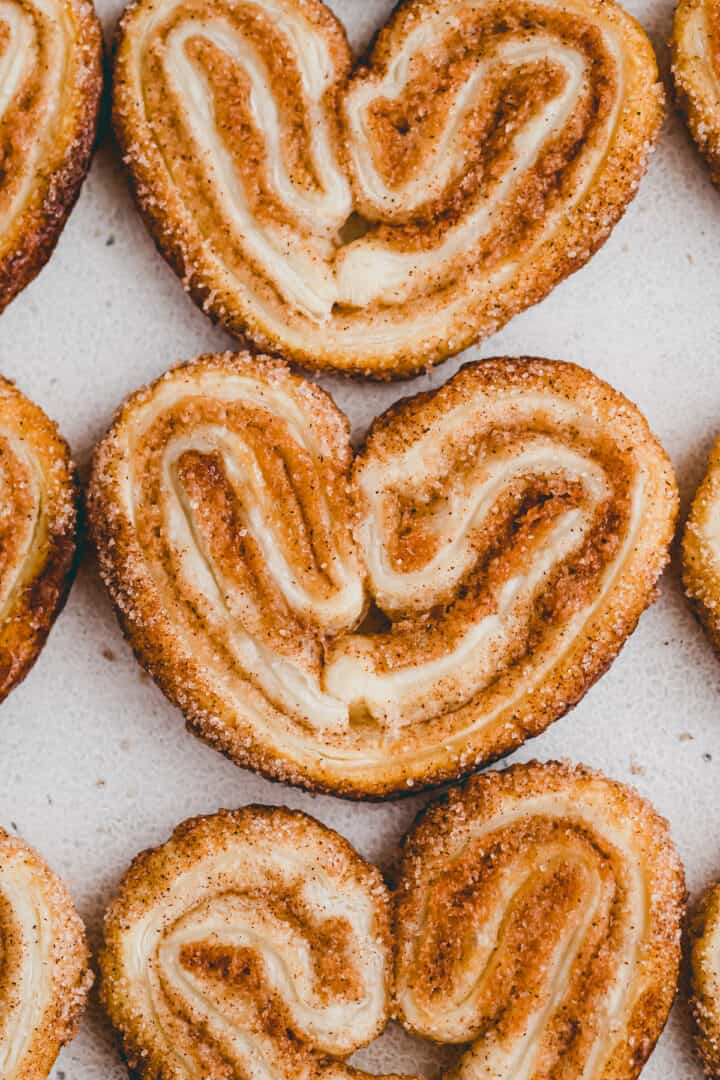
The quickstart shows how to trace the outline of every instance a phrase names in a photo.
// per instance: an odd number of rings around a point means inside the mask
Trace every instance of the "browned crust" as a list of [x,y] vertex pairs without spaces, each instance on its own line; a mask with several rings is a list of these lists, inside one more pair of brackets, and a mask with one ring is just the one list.
[[720,927],[720,884],[715,883],[705,891],[689,922],[691,985],[691,1007],[695,1024],[696,1042],[707,1076],[715,1077],[720,1076],[720,1008],[718,994],[720,987],[720,971],[717,964]]
[[28,674],[43,647],[54,622],[64,606],[74,574],[76,561],[79,494],[78,479],[68,446],[51,420],[9,381],[0,377],[0,434],[7,431],[22,440],[35,461],[42,492],[42,507],[31,560],[27,563],[23,579],[0,623],[0,702]]
[[718,13],[711,0],[680,0],[676,9],[670,42],[673,78],[677,104],[685,119],[694,140],[710,167],[713,183],[720,184],[720,111],[717,43],[713,40],[718,34],[711,26]]
[[[137,207],[161,255],[181,279],[183,286],[203,312],[246,344],[262,352],[283,356],[310,370],[332,370],[384,380],[409,377],[499,331],[512,317],[543,299],[565,278],[583,266],[602,246],[636,194],[664,116],[664,98],[653,49],[639,23],[611,0],[586,0],[587,18],[621,24],[632,60],[628,94],[614,148],[605,158],[603,170],[562,226],[539,247],[531,263],[522,266],[509,283],[488,298],[469,302],[450,318],[443,315],[425,340],[397,346],[391,354],[381,355],[375,350],[293,345],[251,310],[239,293],[228,289],[206,260],[204,238],[192,226],[173,187],[165,180],[162,159],[134,107],[128,55],[134,20],[152,0],[136,0],[127,7],[118,24],[113,82],[113,124]],[[436,6],[436,0],[402,0],[379,33],[363,68],[381,67],[391,46],[393,30],[411,15],[422,19],[423,10]],[[303,5],[318,13],[322,8],[336,21],[320,0],[303,0]]]
[[716,651],[720,654],[720,550],[713,529],[713,517],[720,520],[720,438],[713,446],[709,459],[706,474],[695,495],[685,527],[682,543],[683,567],[683,581],[686,593],[698,617],[702,623]]
[[[533,762],[475,776],[421,813],[402,844],[402,857],[395,897],[396,980],[407,974],[411,955],[423,933],[422,919],[441,922],[452,915],[450,893],[444,893],[448,907],[424,907],[432,881],[443,880],[449,869],[451,852],[457,850],[474,825],[482,825],[501,813],[506,800],[512,799],[514,812],[522,813],[522,802],[553,793],[572,794],[573,807],[591,803],[603,820],[616,823],[639,853],[646,880],[648,930],[638,960],[636,978],[642,978],[644,988],[625,1021],[624,1034],[601,1073],[613,1080],[636,1080],[664,1028],[677,988],[681,954],[681,929],[684,913],[685,889],[684,872],[666,821],[633,789],[584,766],[564,762]],[[581,1002],[566,1001],[557,1036],[573,1040],[584,1020],[593,1020],[583,1015]],[[482,884],[483,874],[493,874],[493,857],[476,866],[473,889]],[[515,987],[507,1009],[523,1008],[522,989]],[[516,817],[516,827],[526,828],[533,815]],[[528,855],[528,848],[520,848],[515,856],[519,861]],[[504,858],[503,840],[498,839],[498,858]],[[526,1035],[522,1023],[515,1034],[522,1040]],[[413,1030],[399,1008],[401,1023]],[[458,905],[465,902],[461,896],[453,894]],[[585,825],[592,843],[592,826]],[[568,817],[568,835],[574,826]],[[484,917],[493,915],[486,908]]]
[[[378,868],[363,859],[345,838],[305,813],[281,807],[250,805],[236,810],[223,809],[213,814],[191,818],[178,825],[166,843],[138,854],[120,882],[119,888],[104,917],[104,943],[99,956],[101,1002],[117,1033],[122,1053],[133,1077],[161,1080],[176,1075],[166,1062],[166,1050],[149,1025],[143,1023],[133,1006],[133,983],[126,972],[123,955],[124,936],[134,923],[161,901],[169,886],[204,857],[250,845],[261,851],[271,850],[281,836],[294,838],[297,852],[307,857],[308,871],[355,884],[372,898],[374,913],[373,937],[387,955],[386,979],[387,1011],[366,1044],[379,1035],[388,1018],[391,995],[391,899]],[[367,1075],[347,1067],[343,1070],[348,1079]],[[307,1075],[322,1077],[322,1058],[318,1057],[319,1067]]]
[[32,197],[13,227],[13,240],[6,254],[0,261],[0,312],[37,276],[51,256],[69,215],[76,202],[90,166],[96,137],[103,82],[102,58],[103,48],[101,28],[91,0],[67,0],[78,28],[76,49],[83,62],[78,81],[74,88],[72,124],[62,157],[50,167],[45,163]]
[[[21,1069],[12,1075],[20,1080],[46,1080],[61,1048],[73,1039],[77,1031],[93,979],[89,966],[89,953],[84,927],[65,885],[30,846],[0,828],[0,868],[11,859],[20,856],[26,865],[30,865],[37,880],[41,882],[46,904],[50,910],[52,941],[50,958],[52,986],[52,997],[40,1023],[36,1028],[27,1052],[23,1057]],[[0,986],[8,975],[0,961]],[[3,898],[2,883],[0,879],[0,902]],[[2,937],[0,920],[0,945]]]
[[[119,506],[117,493],[118,433],[131,415],[135,404],[144,402],[161,381],[132,395],[118,413],[109,433],[96,449],[88,495],[89,525],[99,556],[101,574],[113,600],[121,626],[138,658],[172,702],[182,709],[189,728],[236,763],[257,770],[267,777],[350,798],[381,798],[408,793],[455,779],[507,754],[570,710],[611,664],[647,606],[654,600],[657,580],[668,560],[677,510],[677,490],[670,462],[639,411],[622,395],[584,369],[557,361],[500,358],[466,365],[440,389],[400,401],[375,422],[359,455],[388,455],[470,395],[478,383],[487,387],[515,386],[525,389],[547,386],[571,400],[592,401],[626,437],[626,446],[641,456],[649,477],[643,528],[620,577],[561,660],[534,692],[505,707],[489,728],[468,736],[462,750],[434,745],[416,764],[394,759],[386,775],[372,779],[329,771],[320,760],[313,768],[277,753],[271,739],[252,725],[230,717],[228,706],[177,645],[166,613],[158,611],[136,539]],[[297,379],[279,362],[246,355],[203,356],[195,363],[229,371],[266,364],[271,379]],[[313,385],[310,392],[328,406],[332,403]],[[174,369],[192,378],[193,364]]]

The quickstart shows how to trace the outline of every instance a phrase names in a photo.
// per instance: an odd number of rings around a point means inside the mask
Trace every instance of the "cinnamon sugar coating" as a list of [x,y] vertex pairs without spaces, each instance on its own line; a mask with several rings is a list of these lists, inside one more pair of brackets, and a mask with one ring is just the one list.
[[321,0],[142,0],[129,6],[119,24],[114,81],[114,122],[137,202],[158,247],[203,310],[241,338],[314,369],[331,368],[382,378],[412,374],[491,334],[585,263],[602,244],[636,192],[664,110],[654,51],[640,26],[611,0],[408,0],[397,7],[366,59],[354,66],[344,30]]

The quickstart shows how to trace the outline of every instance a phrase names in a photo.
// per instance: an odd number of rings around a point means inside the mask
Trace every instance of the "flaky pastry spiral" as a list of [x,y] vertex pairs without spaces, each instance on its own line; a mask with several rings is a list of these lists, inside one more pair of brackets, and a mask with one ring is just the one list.
[[686,592],[716,650],[720,653],[720,437],[711,451],[706,474],[695,495],[686,524],[683,539],[683,579]]
[[306,815],[281,808],[249,807],[184,822],[165,844],[136,858],[105,918],[105,945],[100,959],[103,1003],[120,1035],[129,1066],[138,1076],[161,1080],[240,1080],[360,1080],[364,1075],[341,1060],[382,1031],[391,1005],[392,962],[389,895],[379,872],[361,858],[341,836]]
[[696,1041],[707,1076],[720,1077],[720,882],[707,889],[690,921],[690,960],[692,987],[692,1009],[696,1025]]
[[679,105],[686,117],[692,135],[711,168],[714,181],[720,184],[720,4],[715,0],[678,0],[671,43],[673,76]]
[[10,382],[0,377],[0,701],[23,679],[35,661],[65,600],[73,571],[76,543],[78,493],[74,468],[67,445],[46,415]]
[[343,28],[320,0],[144,0],[130,5],[120,23],[115,71],[114,122],[141,211],[160,249],[204,310],[237,334],[313,368],[335,368],[381,377],[409,373],[461,350],[540,298],[590,257],[608,235],[635,192],[661,121],[662,97],[653,50],[639,25],[611,0],[408,0],[398,6],[364,63],[355,69]]
[[665,821],[632,790],[589,770],[556,763],[533,763],[475,777],[428,811],[405,841],[396,907],[396,998],[401,1020],[412,1031],[443,1043],[472,1044],[451,1074],[453,1080],[629,1080],[638,1076],[664,1025],[676,991],[684,894],[683,872]]
[[0,311],[28,284],[48,260],[78,194],[89,165],[95,136],[102,81],[102,37],[91,0],[0,0],[0,127],[2,131],[2,166],[0,170]]
[[175,369],[128,400],[95,453],[88,510],[103,575],[128,638],[142,662],[201,735],[236,761],[276,777],[343,795],[383,795],[456,777],[512,749],[565,712],[608,666],[653,595],[673,530],[677,496],[671,465],[634,405],[586,370],[555,361],[499,359],[466,366],[440,390],[401,401],[376,421],[353,463],[346,420],[326,394],[276,361],[226,353]]
[[92,981],[88,966],[88,953],[83,926],[64,885],[36,853],[21,841],[0,829],[0,1075],[3,1080],[45,1080],[62,1046],[73,1037]]

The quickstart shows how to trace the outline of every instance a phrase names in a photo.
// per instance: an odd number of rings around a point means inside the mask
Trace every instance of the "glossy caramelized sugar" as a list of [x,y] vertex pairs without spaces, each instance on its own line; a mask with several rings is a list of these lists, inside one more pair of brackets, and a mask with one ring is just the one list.
[[130,6],[121,20],[115,69],[114,120],[139,205],[160,249],[206,312],[243,337],[313,368],[335,368],[382,377],[413,372],[493,332],[585,262],[608,235],[636,190],[661,121],[662,97],[653,50],[639,25],[611,0],[415,0],[399,4],[366,61],[354,69],[344,30],[320,0],[143,0]]
[[685,114],[693,137],[710,165],[715,183],[720,182],[720,5],[714,0],[680,0],[677,6],[671,43],[673,76],[679,104]]
[[342,837],[302,813],[276,808],[251,807],[184,822],[165,845],[136,858],[105,918],[105,947],[101,956],[102,1000],[121,1037],[128,1064],[137,1076],[163,1080],[178,1077],[217,1080],[251,1077],[264,1080],[358,1080],[365,1075],[343,1064],[343,1059],[383,1030],[390,1010],[392,966],[389,896],[379,871],[362,860]]
[[690,922],[690,954],[692,985],[692,1008],[696,1025],[696,1040],[707,1076],[720,1077],[720,884],[716,883],[706,891]]
[[88,953],[83,927],[65,887],[31,848],[0,829],[0,1076],[5,1080],[45,1080],[62,1046],[73,1037],[92,979],[88,967]]
[[716,650],[720,651],[720,438],[712,449],[707,472],[694,498],[683,536],[683,578],[686,591]]
[[677,497],[671,466],[640,413],[624,397],[583,369],[556,361],[499,359],[467,366],[439,390],[402,401],[377,420],[353,462],[346,420],[326,394],[276,361],[226,353],[175,369],[128,400],[95,454],[88,510],[103,575],[129,640],[141,660],[198,733],[237,762],[291,782],[344,795],[388,795],[456,777],[514,748],[568,710],[608,666],[652,598],[673,531]]
[[584,768],[534,763],[479,776],[429,810],[406,840],[396,908],[396,994],[400,1019],[413,1031],[437,1041],[471,1045],[452,1074],[454,1080],[632,1080],[639,1075],[665,1023],[677,986],[684,891],[683,871],[665,821],[633,791]]
[[102,80],[102,41],[99,25],[90,0],[4,0],[0,8],[0,124],[2,128],[2,167],[0,171],[0,311],[36,275],[50,256],[87,171],[94,142]]
[[35,661],[65,600],[74,566],[77,522],[77,488],[74,468],[67,446],[48,417],[10,382],[0,377],[0,701],[23,679]]

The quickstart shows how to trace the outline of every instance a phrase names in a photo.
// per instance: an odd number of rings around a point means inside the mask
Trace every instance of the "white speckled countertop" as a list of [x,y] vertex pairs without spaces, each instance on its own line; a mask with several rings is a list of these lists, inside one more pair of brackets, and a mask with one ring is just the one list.
[[[286,804],[307,810],[346,835],[367,856],[386,868],[392,864],[399,839],[424,801],[421,797],[383,805],[358,805],[300,793],[241,771],[185,733],[183,720],[139,668],[121,636],[91,559],[86,556],[65,610],[33,672],[0,709],[0,821],[36,846],[69,883],[96,946],[103,908],[133,854],[165,839],[175,824],[190,815],[254,801]],[[471,355],[527,353],[572,360],[589,367],[638,402],[674,461],[686,509],[720,420],[720,198],[676,115],[670,115],[638,197],[609,241],[589,265]],[[193,306],[154,249],[133,207],[114,149],[105,137],[77,207],[48,267],[0,318],[0,369],[57,419],[84,473],[92,448],[122,397],[178,360],[233,344]],[[660,601],[647,613],[612,669],[573,711],[512,759],[565,757],[599,767],[613,777],[634,783],[671,822],[693,894],[720,871],[720,666],[680,593],[677,560],[662,582]],[[94,1003],[76,1041],[62,1053],[52,1077],[62,1080],[120,1080],[125,1076],[107,1026]],[[324,380],[359,429],[397,397],[446,380],[459,364],[458,359],[411,383],[380,386]],[[684,1008],[678,1005],[642,1080],[700,1080]],[[369,1068],[437,1075],[437,1052],[393,1028],[357,1059]],[[390,0],[332,0],[358,47],[392,7]],[[672,0],[631,0],[629,7],[650,33],[667,76],[666,40],[671,29]],[[119,0],[99,0],[108,36],[119,13]]]

